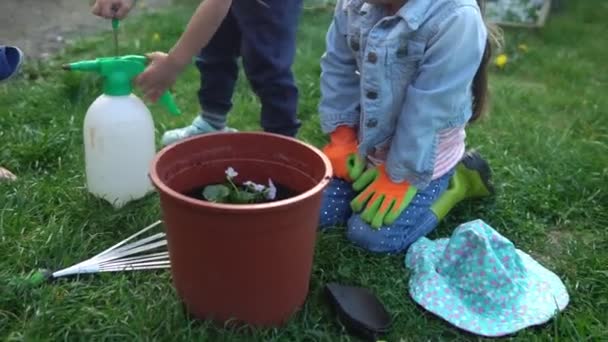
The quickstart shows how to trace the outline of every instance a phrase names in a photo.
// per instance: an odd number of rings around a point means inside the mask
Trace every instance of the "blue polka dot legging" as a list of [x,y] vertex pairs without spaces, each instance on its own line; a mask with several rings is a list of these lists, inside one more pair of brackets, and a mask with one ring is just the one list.
[[419,238],[428,234],[437,226],[438,220],[436,216],[431,210],[432,205],[447,188],[454,171],[454,169],[445,175],[433,181],[424,190],[420,190],[406,209],[391,226],[383,226],[379,229],[375,229],[362,220],[358,214],[353,214],[350,208],[350,202],[357,194],[352,188],[351,183],[338,179],[333,179],[326,189],[323,195],[319,226],[323,230],[330,227],[347,224],[347,238],[356,245],[372,252],[385,253],[397,253],[403,251]]

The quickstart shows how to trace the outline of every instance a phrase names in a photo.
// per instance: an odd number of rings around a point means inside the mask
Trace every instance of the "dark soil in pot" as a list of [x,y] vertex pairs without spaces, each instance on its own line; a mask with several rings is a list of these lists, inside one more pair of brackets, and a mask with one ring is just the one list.
[[[276,194],[276,198],[273,200],[267,200],[257,203],[269,203],[287,199],[300,195],[300,193],[285,186],[281,184],[274,184],[277,190]],[[206,186],[214,184],[207,184],[200,186],[196,187],[190,191],[184,192],[184,195],[199,200],[208,202],[203,195],[203,192]]]

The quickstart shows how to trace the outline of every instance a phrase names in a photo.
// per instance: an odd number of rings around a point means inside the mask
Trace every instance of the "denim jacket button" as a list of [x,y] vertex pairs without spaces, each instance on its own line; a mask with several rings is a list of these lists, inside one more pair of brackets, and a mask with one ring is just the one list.
[[377,92],[373,91],[368,91],[366,95],[368,99],[374,100],[377,99],[378,95]]
[[351,48],[355,51],[359,51],[360,47],[359,41],[355,38],[353,37],[350,42]]
[[372,119],[367,120],[366,125],[369,128],[373,128],[377,126],[378,122],[378,120],[374,118],[370,118]]
[[375,64],[377,61],[377,54],[373,52],[371,52],[369,53],[367,58],[370,63]]
[[407,56],[408,52],[407,45],[404,44],[399,47],[396,52],[396,56],[399,58],[403,58]]

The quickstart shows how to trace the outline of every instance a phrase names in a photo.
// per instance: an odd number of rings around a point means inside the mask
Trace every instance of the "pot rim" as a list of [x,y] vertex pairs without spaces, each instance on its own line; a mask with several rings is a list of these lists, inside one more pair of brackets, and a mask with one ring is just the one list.
[[[333,173],[331,162],[319,149],[312,145],[294,138],[273,133],[263,132],[242,131],[240,132],[217,132],[191,137],[174,144],[169,145],[160,150],[155,156],[152,161],[149,176],[152,182],[158,190],[180,201],[192,206],[221,210],[229,210],[233,212],[242,212],[254,210],[261,210],[289,206],[310,197],[314,194],[323,190],[331,180]],[[156,169],[156,165],[163,156],[178,146],[197,139],[203,139],[209,136],[218,134],[241,135],[266,136],[270,136],[290,141],[312,150],[315,154],[321,158],[325,167],[325,174],[320,182],[310,189],[296,196],[281,200],[267,203],[251,204],[235,204],[215,203],[199,200],[192,198],[172,189],[162,181]]]

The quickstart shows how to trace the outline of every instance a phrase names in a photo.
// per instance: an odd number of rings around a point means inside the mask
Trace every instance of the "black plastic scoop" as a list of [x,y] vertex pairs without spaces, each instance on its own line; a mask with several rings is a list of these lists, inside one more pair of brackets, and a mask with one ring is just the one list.
[[336,283],[330,283],[325,286],[325,292],[340,321],[351,334],[356,335],[367,340],[376,341],[379,336],[388,333],[391,323],[391,319],[390,315],[380,301],[375,295],[365,288],[343,285]]

